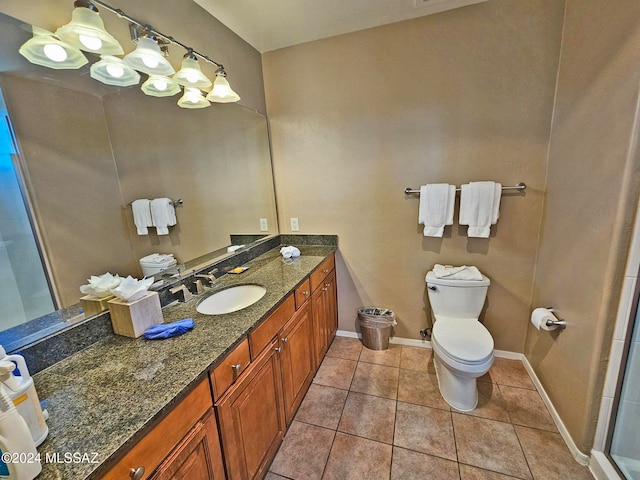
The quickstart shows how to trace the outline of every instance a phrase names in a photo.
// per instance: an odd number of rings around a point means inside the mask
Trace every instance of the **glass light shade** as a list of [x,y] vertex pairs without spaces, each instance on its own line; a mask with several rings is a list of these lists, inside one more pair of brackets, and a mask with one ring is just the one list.
[[105,84],[119,86],[129,86],[138,84],[140,80],[140,76],[137,72],[127,65],[119,58],[108,55],[101,55],[101,60],[93,64],[90,69],[90,76],[95,79]]
[[124,54],[123,48],[115,38],[105,30],[104,24],[98,12],[89,9],[84,7],[77,7],[73,9],[71,22],[59,28],[56,33],[62,40],[79,49],[90,52],[107,55],[120,55]]
[[207,100],[199,89],[195,88],[186,87],[183,95],[177,103],[180,107],[190,109],[195,109],[208,107],[212,104]]
[[135,70],[151,75],[156,75],[165,76],[174,74],[175,70],[164,56],[157,42],[151,38],[145,37],[140,37],[137,42],[137,46],[135,50],[124,57],[125,63]]
[[77,69],[89,62],[80,50],[62,41],[51,32],[33,26],[33,37],[22,45],[19,49],[19,53],[32,63],[38,65],[56,69]]
[[177,83],[186,87],[205,88],[210,87],[212,84],[211,80],[202,73],[197,59],[192,58],[186,55],[182,62],[181,69],[173,76],[173,80]]
[[170,78],[156,75],[152,75],[141,85],[141,90],[147,95],[158,97],[162,97],[173,96],[181,91],[181,87]]
[[224,76],[217,74],[213,84],[213,88],[211,92],[207,95],[206,99],[213,102],[222,103],[227,103],[236,102],[240,100],[240,96],[235,92],[231,88],[228,82]]

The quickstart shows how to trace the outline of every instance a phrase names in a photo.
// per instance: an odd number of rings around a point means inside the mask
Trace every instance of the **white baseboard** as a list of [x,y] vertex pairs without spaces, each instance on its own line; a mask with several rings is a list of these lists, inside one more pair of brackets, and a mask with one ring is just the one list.
[[603,452],[592,450],[591,455],[591,461],[588,468],[596,480],[623,480]]
[[552,417],[552,418],[575,460],[582,465],[589,466],[590,462],[590,456],[585,454],[579,450],[561,419],[558,413],[532,367],[526,357],[522,356],[522,361],[524,366],[532,380],[537,390],[544,402]]

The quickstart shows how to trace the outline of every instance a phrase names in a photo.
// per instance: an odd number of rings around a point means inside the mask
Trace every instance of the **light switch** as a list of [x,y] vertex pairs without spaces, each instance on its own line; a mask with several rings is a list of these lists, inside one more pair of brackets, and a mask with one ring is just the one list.
[[260,231],[266,232],[267,230],[268,232],[268,222],[267,218],[260,218]]
[[291,219],[290,217],[291,230],[294,231],[299,231],[299,222],[297,217],[292,217]]

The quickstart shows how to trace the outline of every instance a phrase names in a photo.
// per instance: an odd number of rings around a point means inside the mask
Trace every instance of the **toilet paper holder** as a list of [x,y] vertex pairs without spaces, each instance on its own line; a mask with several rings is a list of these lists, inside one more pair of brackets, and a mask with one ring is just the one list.
[[[560,329],[566,329],[567,324],[565,320],[560,319],[558,320],[548,320],[547,319],[546,324],[548,327],[553,326]],[[548,310],[555,314],[555,309],[552,307],[547,307]]]

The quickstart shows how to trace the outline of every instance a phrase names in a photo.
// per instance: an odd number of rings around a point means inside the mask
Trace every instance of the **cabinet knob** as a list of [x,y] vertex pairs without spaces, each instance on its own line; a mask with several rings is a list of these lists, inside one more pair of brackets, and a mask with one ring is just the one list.
[[328,291],[328,288],[324,287],[322,287],[321,290],[324,291]]
[[280,353],[282,349],[280,347],[276,347],[275,350],[275,351],[279,353],[279,351]]
[[323,269],[323,271],[322,269],[323,273],[329,273],[329,269]]
[[289,342],[288,341],[288,337],[284,337],[283,339],[282,337],[282,342],[285,343]]
[[325,283],[326,288],[327,287],[330,287],[331,285],[331,283]]
[[132,468],[129,473],[131,480],[140,480],[143,478],[145,471],[145,466],[141,466],[137,468]]
[[309,296],[310,292],[308,291],[304,291],[301,293],[305,296]]

